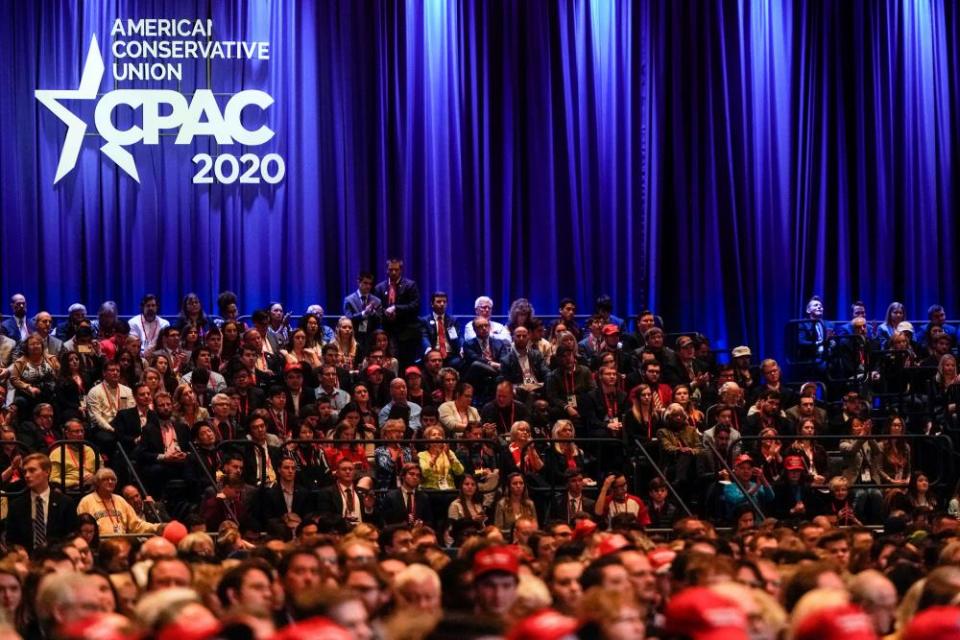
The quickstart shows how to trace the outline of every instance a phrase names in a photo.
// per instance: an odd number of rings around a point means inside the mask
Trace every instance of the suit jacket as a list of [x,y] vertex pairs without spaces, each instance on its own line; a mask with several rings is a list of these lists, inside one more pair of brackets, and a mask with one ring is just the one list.
[[[520,363],[519,356],[515,349],[509,348],[505,356],[501,357],[501,374],[505,380],[507,380],[514,384],[519,384],[523,383],[523,373]],[[545,382],[549,371],[546,365],[543,355],[537,349],[527,349],[527,356],[530,368],[536,380],[541,383]]]
[[[384,521],[388,524],[408,523],[408,509],[404,499],[404,495],[402,489],[395,489],[388,492],[384,498],[382,508],[384,515]],[[429,526],[433,526],[433,516],[429,496],[419,489],[415,494],[415,502],[414,509],[416,518]]]
[[[159,455],[165,452],[160,422],[157,417],[156,422],[147,424],[142,433],[141,441],[136,451],[136,457],[139,464],[144,465],[152,465],[157,464]],[[190,432],[185,424],[178,422],[173,422],[177,441],[180,448],[183,452],[190,452]]]
[[[464,342],[463,351],[463,362],[464,366],[469,367],[472,363],[485,361],[480,343],[478,338],[473,338]],[[492,360],[499,362],[510,352],[511,347],[509,342],[490,337],[488,339]]]
[[139,417],[139,412],[136,406],[118,411],[117,414],[111,423],[115,430],[118,441],[124,448],[128,454],[132,454],[135,450],[138,444],[136,440],[141,437],[144,430],[154,424],[159,429],[159,419],[153,410],[148,410],[146,424],[141,428]]
[[822,320],[814,320],[810,319],[797,324],[797,345],[796,354],[798,359],[814,360],[820,357],[827,335],[828,328]]
[[[339,488],[339,484],[336,482],[331,486],[326,487],[318,492],[316,505],[318,512],[340,516],[344,513],[344,507],[343,498]],[[369,521],[362,513],[363,509],[362,500],[356,500],[360,505],[360,512],[357,513],[358,521]],[[354,485],[354,493],[357,489]]]
[[343,305],[343,315],[349,318],[353,323],[355,336],[360,344],[366,345],[370,335],[375,330],[379,328],[380,324],[379,312],[382,305],[381,299],[372,293],[368,295],[368,303],[375,302],[374,311],[365,316],[362,313],[365,306],[359,293],[356,290],[344,298]]
[[[255,451],[256,447],[252,445],[243,446],[242,452],[244,457],[244,479],[246,483],[259,486],[261,483],[261,478],[259,478],[257,473],[258,455]],[[268,446],[268,456],[275,472],[279,469],[279,465],[282,454],[280,447]]]
[[[257,517],[261,526],[265,528],[269,521],[281,518],[287,513],[287,509],[282,487],[278,484],[271,487],[260,487],[257,492],[255,501]],[[291,511],[303,517],[317,509],[312,493],[297,485],[294,489]]]
[[[4,335],[8,336],[18,342],[21,342],[26,336],[21,335],[21,333],[15,318],[11,316],[9,317],[0,324],[0,331]],[[35,326],[32,320],[26,317],[25,323],[29,332],[31,333],[35,332]]]
[[[462,332],[457,328],[456,321],[451,315],[445,314],[443,320],[445,332],[447,356],[443,363],[448,366],[458,367],[461,361],[460,356],[462,345]],[[421,346],[424,353],[430,349],[439,349],[437,323],[433,313],[420,318]],[[450,337],[452,328],[455,337]]]
[[[420,305],[420,297],[417,283],[410,279],[401,277],[398,283],[395,300],[396,314],[393,319],[381,315],[383,325],[386,330],[397,334],[406,339],[412,339],[419,335],[419,323],[418,316]],[[375,285],[373,293],[381,302],[381,309],[385,309],[390,306],[389,299],[389,283],[387,279]]]
[[[29,552],[33,552],[33,525],[31,499],[31,491],[11,498],[8,511],[6,534],[7,545],[18,544],[24,546]],[[51,487],[46,516],[47,529],[46,536],[48,542],[63,538],[77,529],[77,505],[70,497]]]
[[[570,508],[570,503],[567,492],[566,491],[552,499],[550,514],[551,518],[566,521],[569,525],[573,521],[575,513],[571,513]],[[582,495],[581,504],[582,511],[586,512],[593,515],[595,507],[595,500]]]

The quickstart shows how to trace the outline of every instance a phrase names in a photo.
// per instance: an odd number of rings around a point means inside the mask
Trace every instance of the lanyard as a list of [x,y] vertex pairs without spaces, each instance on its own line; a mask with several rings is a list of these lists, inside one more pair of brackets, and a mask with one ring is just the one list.
[[[619,403],[617,401],[615,392],[612,394],[603,394],[604,399],[604,403],[606,407],[607,415],[610,418],[615,418],[618,414]],[[608,402],[611,395],[613,396],[613,402]]]
[[120,397],[121,393],[121,387],[118,383],[115,397],[115,401],[112,403],[105,383],[100,383],[109,406],[115,411],[119,410]]
[[564,387],[567,395],[574,395],[576,387],[575,376],[575,370],[568,373],[564,373]]

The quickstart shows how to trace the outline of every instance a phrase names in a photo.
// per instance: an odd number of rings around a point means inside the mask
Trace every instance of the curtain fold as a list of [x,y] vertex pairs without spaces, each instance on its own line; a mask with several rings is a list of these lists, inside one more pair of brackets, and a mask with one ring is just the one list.
[[[158,292],[169,314],[186,291],[197,291],[209,309],[220,289],[237,290],[245,310],[280,299],[296,312],[317,301],[336,314],[362,268],[382,273],[385,258],[399,254],[423,291],[446,290],[456,313],[469,313],[476,295],[488,294],[502,314],[514,297],[529,297],[540,313],[554,313],[558,299],[571,294],[588,313],[597,294],[610,293],[621,316],[652,307],[675,330],[701,329],[724,348],[748,341],[757,353],[781,354],[784,320],[799,315],[808,295],[822,294],[830,317],[846,317],[851,301],[862,298],[875,318],[896,298],[906,303],[910,317],[922,317],[931,302],[944,303],[950,317],[960,317],[956,262],[960,133],[960,8],[949,0],[814,2],[771,0],[594,0],[447,2],[440,0],[329,0],[322,2],[158,0],[148,6],[134,0],[13,2],[0,31],[8,62],[0,67],[0,125],[5,149],[0,156],[0,282],[4,295],[25,291],[33,308],[61,312],[76,299],[92,305],[110,297],[132,312],[144,292]],[[273,54],[267,62],[185,64],[184,91],[210,86],[225,94],[256,87],[275,96],[267,120],[278,136],[258,149],[220,147],[200,137],[192,145],[131,146],[142,180],[134,183],[101,154],[98,136],[86,136],[75,171],[52,186],[65,127],[32,97],[34,89],[76,88],[91,35],[96,34],[110,70],[109,29],[116,17],[211,17],[219,40],[270,40]],[[288,173],[279,186],[192,185],[194,153],[245,153],[281,153]],[[78,112],[92,125],[92,106],[80,104]],[[137,115],[126,111],[117,120],[132,125]]]

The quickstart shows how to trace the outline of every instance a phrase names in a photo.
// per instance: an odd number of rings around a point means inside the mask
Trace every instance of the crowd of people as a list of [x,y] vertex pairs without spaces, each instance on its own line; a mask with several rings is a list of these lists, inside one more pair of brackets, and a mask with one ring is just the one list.
[[666,334],[663,320],[646,309],[628,322],[614,315],[610,297],[600,296],[585,321],[572,297],[561,300],[551,321],[540,319],[527,299],[512,301],[505,325],[495,320],[493,300],[481,295],[465,325],[448,312],[446,293],[432,292],[425,316],[417,283],[403,275],[403,261],[391,258],[382,281],[362,272],[332,327],[316,303],[294,320],[279,301],[241,317],[236,294],[223,292],[210,315],[194,293],[184,296],[177,318],[163,319],[157,296],[144,295],[138,315],[123,319],[115,302],[101,303],[94,318],[77,302],[59,326],[46,310],[30,314],[24,294],[11,297],[12,314],[0,324],[0,510],[5,554],[0,562],[1,633],[28,638],[64,637],[643,638],[943,638],[960,637],[960,505],[952,465],[960,387],[954,355],[956,333],[937,304],[916,332],[896,302],[882,324],[870,324],[860,302],[849,322],[826,323],[820,298],[811,299],[796,335],[798,384],[788,384],[776,359],[755,359],[747,344],[721,354],[699,333]]

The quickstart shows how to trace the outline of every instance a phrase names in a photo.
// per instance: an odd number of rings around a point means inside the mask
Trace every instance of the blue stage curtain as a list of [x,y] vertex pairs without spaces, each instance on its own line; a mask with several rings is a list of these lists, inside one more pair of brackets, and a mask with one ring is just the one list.
[[[235,2],[36,0],[10,3],[0,29],[5,60],[0,69],[1,290],[26,292],[33,307],[62,313],[70,302],[115,299],[130,313],[146,290],[158,292],[168,313],[186,291],[198,291],[208,309],[224,287],[238,291],[245,310],[278,298],[297,312],[316,301],[336,313],[362,267],[382,276],[385,257],[399,254],[423,291],[447,290],[455,313],[469,313],[476,294],[489,293],[501,313],[515,297],[528,296],[540,313],[552,313],[560,296],[573,295],[588,312],[597,293],[610,293],[621,316],[650,307],[667,319],[671,330],[701,329],[723,348],[748,340],[758,353],[781,353],[784,321],[799,314],[808,295],[823,294],[830,316],[845,316],[852,300],[863,298],[876,318],[893,298],[903,300],[914,318],[937,300],[960,317],[956,261],[960,133],[959,5],[943,0],[837,1],[572,0]],[[201,140],[186,148],[165,143],[133,150],[143,181],[138,185],[101,155],[97,136],[87,137],[76,169],[55,187],[51,186],[65,128],[31,95],[35,88],[75,88],[91,34],[97,33],[109,68],[109,28],[116,17],[209,17],[220,39],[271,40],[274,54],[269,62],[217,65],[210,81],[221,93],[259,87],[277,98],[268,120],[278,137],[257,151],[281,153],[287,160],[287,179],[278,186],[194,186],[191,158],[196,151],[243,153]],[[185,90],[208,83],[205,66],[186,68]]]

